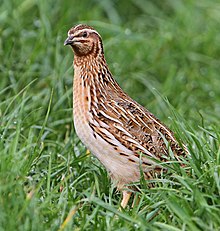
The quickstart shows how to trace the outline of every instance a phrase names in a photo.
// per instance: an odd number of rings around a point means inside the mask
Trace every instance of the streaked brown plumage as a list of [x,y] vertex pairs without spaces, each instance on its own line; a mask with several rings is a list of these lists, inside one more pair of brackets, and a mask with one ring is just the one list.
[[74,74],[73,97],[74,107],[73,105],[74,123],[77,134],[86,147],[99,159],[109,172],[111,177],[117,184],[118,189],[123,191],[123,199],[121,205],[124,208],[127,204],[131,193],[126,190],[126,184],[139,181],[140,177],[140,163],[146,179],[150,179],[154,177],[155,173],[160,173],[163,169],[159,162],[165,162],[174,159],[179,161],[180,156],[184,157],[187,152],[186,146],[180,147],[171,131],[156,118],[151,113],[128,96],[120,87],[113,77],[108,67],[105,59],[101,37],[92,27],[85,25],[78,25],[68,30],[68,37],[64,44],[72,47],[74,54]]

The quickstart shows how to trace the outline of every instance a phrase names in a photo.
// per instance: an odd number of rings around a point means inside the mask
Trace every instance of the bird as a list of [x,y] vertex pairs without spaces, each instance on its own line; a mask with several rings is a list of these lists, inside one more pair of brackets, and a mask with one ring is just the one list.
[[73,93],[73,113],[75,130],[79,138],[86,147],[105,167],[118,190],[122,192],[121,208],[126,208],[132,194],[132,190],[129,190],[129,184],[140,181],[142,174],[145,180],[150,180],[161,174],[161,172],[166,171],[165,163],[169,161],[173,160],[181,163],[188,153],[187,147],[183,144],[179,144],[175,137],[173,132],[144,107],[131,98],[127,93],[125,93],[114,78],[107,64],[104,54],[103,42],[100,34],[91,26],[82,24],[78,24],[68,30],[68,36],[63,45],[69,45],[72,49],[74,56],[73,64],[74,68]]

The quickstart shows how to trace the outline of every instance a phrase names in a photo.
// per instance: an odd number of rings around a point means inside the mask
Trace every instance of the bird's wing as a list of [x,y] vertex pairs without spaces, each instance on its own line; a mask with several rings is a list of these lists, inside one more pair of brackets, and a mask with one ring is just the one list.
[[129,97],[124,92],[120,92],[120,97],[111,93],[109,98],[99,102],[97,106],[95,115],[92,116],[96,121],[100,121],[94,126],[94,131],[109,143],[117,148],[121,155],[128,155],[126,151],[127,150],[132,152],[132,157],[136,162],[142,153],[144,155],[146,164],[152,165],[152,159],[156,159],[160,161],[165,161],[170,160],[170,155],[177,159],[179,155],[184,155],[184,150],[179,145],[175,139],[171,131],[157,119],[148,111]]

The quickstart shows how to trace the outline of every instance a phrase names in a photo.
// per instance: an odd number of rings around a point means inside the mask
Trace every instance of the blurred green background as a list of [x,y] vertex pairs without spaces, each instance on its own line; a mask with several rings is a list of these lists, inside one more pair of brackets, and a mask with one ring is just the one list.
[[[219,118],[220,110],[220,2],[216,0],[202,0],[198,1],[188,0],[133,0],[123,1],[97,0],[67,1],[49,0],[0,0],[0,183],[0,230],[175,230],[220,230],[219,214],[220,170],[219,132],[220,128]],[[105,55],[111,71],[123,89],[133,98],[147,108],[177,133],[177,138],[184,140],[193,154],[190,162],[191,176],[183,173],[180,169],[172,173],[176,176],[166,182],[159,182],[156,189],[146,189],[140,193],[142,199],[138,206],[121,212],[117,210],[121,195],[111,185],[106,172],[96,159],[86,154],[86,150],[75,135],[72,118],[72,86],[73,70],[72,65],[73,55],[71,49],[63,46],[69,28],[79,23],[85,23],[95,27],[103,38]]]

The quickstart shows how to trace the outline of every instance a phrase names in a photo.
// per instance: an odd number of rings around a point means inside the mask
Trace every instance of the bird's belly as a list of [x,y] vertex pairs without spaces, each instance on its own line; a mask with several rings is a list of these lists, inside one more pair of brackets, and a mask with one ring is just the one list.
[[89,125],[89,113],[88,108],[85,104],[85,102],[80,100],[79,98],[75,98],[74,101],[73,113],[74,119],[74,124],[76,132],[78,136],[84,145],[90,150],[93,155],[95,155],[106,168],[110,173],[111,177],[116,181],[119,188],[124,186],[126,184],[133,182],[138,181],[140,177],[139,166],[137,163],[130,162],[128,158],[124,156],[122,156],[115,150],[113,146],[100,137],[98,134],[94,134],[94,132]]

